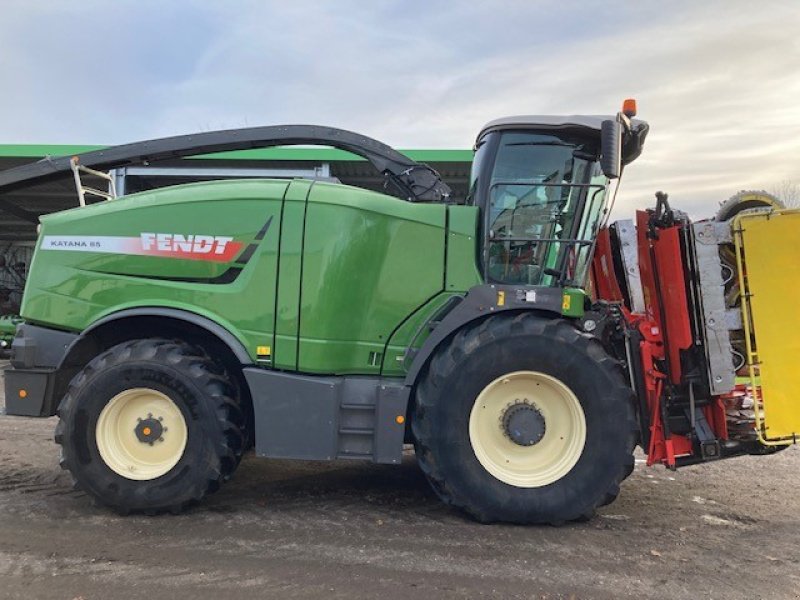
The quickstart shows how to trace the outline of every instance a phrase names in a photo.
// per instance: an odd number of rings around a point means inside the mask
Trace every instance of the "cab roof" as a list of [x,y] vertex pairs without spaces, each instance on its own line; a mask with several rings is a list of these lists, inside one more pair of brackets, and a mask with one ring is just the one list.
[[[537,130],[557,130],[576,133],[592,133],[601,131],[602,121],[616,119],[616,115],[568,115],[564,116],[544,115],[522,115],[499,118],[487,123],[481,130],[476,139],[476,146],[485,135],[493,131],[502,130],[526,129]],[[648,123],[638,119],[631,119],[631,133],[625,141],[623,147],[623,161],[626,165],[631,162],[641,154],[643,143],[649,129]]]

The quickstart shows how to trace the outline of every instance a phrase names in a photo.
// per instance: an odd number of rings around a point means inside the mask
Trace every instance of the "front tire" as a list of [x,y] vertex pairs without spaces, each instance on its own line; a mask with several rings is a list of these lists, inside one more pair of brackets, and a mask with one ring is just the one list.
[[124,514],[134,511],[156,513],[168,510],[176,513],[214,491],[232,475],[242,455],[246,423],[241,410],[234,398],[235,392],[224,371],[201,351],[181,342],[159,339],[145,339],[122,343],[99,355],[74,377],[58,410],[59,420],[56,430],[56,442],[62,446],[62,467],[69,470],[78,486],[99,502]]
[[446,502],[460,508],[482,522],[547,523],[555,524],[592,517],[596,508],[614,500],[619,491],[619,483],[632,472],[638,428],[634,416],[634,398],[618,362],[608,356],[601,344],[562,319],[545,319],[528,313],[519,315],[497,315],[462,330],[436,352],[417,385],[412,425],[418,462],[438,495]]

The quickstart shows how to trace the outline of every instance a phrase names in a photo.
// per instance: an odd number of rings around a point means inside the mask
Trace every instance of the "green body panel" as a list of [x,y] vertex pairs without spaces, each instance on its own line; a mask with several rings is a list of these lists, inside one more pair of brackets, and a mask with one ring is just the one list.
[[[229,330],[255,358],[255,347],[272,341],[280,209],[287,183],[280,181],[239,181],[193,184],[168,188],[42,217],[42,230],[31,265],[21,310],[22,317],[27,321],[66,330],[81,331],[99,319],[118,311],[136,307],[166,307],[182,309],[205,316]],[[158,256],[92,251],[91,246],[43,248],[49,239],[83,235],[88,241],[121,237],[133,242],[144,232],[229,236],[247,248],[271,217],[272,222],[247,265],[230,283],[213,282],[235,267],[235,260],[228,263],[183,259],[180,255]]]
[[465,292],[474,286],[483,283],[477,262],[477,250],[478,246],[477,242],[479,208],[474,206],[450,206],[448,210],[448,231],[446,277],[446,290]]
[[473,206],[449,206],[446,252],[445,290],[432,298],[406,319],[395,331],[389,340],[384,351],[383,374],[389,376],[402,376],[411,362],[406,356],[406,351],[409,346],[416,349],[420,348],[431,332],[426,325],[452,296],[463,295],[472,287],[483,283],[477,264],[477,241],[479,209]]
[[273,352],[273,363],[276,368],[291,370],[296,369],[298,348],[297,339],[299,328],[299,303],[301,279],[304,223],[307,199],[312,182],[300,180],[292,183],[286,193],[281,220],[280,237],[279,279],[276,306],[275,334]]
[[26,321],[63,330],[80,332],[102,318],[132,307],[176,308],[205,316],[228,330],[243,344],[255,364],[312,373],[403,375],[401,360],[408,344],[420,345],[429,332],[423,325],[453,293],[462,293],[481,281],[475,264],[477,208],[413,203],[370,191],[336,184],[305,181],[251,180],[210,182],[166,188],[46,216],[31,266],[21,313]]
[[374,192],[336,185],[316,183],[309,196],[304,241],[301,300],[299,370],[306,372],[380,373],[384,348],[393,331],[414,311],[443,290],[444,280],[446,206],[434,204],[411,204]]
[[452,297],[459,294],[452,292],[443,292],[428,301],[400,325],[391,337],[385,348],[382,374],[388,376],[403,376],[412,362],[405,354],[409,347],[419,349],[430,334],[430,330],[427,324],[446,303]]

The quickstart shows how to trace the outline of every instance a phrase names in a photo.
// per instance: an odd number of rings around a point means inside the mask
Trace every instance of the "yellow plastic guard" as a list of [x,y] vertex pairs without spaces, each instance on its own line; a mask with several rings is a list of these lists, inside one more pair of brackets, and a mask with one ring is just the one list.
[[760,379],[761,403],[756,402],[756,424],[761,441],[769,445],[794,441],[800,434],[800,210],[784,210],[764,213],[744,213],[734,220],[733,228],[737,252],[740,287],[745,293],[742,304],[743,320],[748,346],[748,361],[752,385],[756,390],[756,376]]

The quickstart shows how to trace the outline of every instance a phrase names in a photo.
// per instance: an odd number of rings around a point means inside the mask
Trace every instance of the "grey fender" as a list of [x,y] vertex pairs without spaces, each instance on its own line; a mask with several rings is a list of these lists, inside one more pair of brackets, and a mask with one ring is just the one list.
[[139,308],[125,309],[108,315],[96,321],[83,331],[66,352],[65,358],[69,355],[71,350],[84,339],[102,326],[112,322],[130,318],[143,317],[157,317],[180,321],[196,326],[215,336],[227,346],[241,364],[248,365],[254,363],[245,347],[235,336],[222,326],[209,318],[184,310],[160,307],[143,307]]
[[[214,337],[219,351],[226,347],[230,350],[231,358],[243,365],[254,364],[244,346],[234,335],[217,323],[198,314],[176,309],[156,307],[143,307],[124,310],[111,314],[95,322],[79,334],[62,331],[30,323],[24,323],[19,326],[12,348],[12,368],[6,372],[5,383],[7,393],[6,414],[46,417],[55,415],[57,406],[74,374],[94,357],[100,349],[93,334],[97,333],[100,339],[107,333],[113,340],[115,331],[113,324],[124,327],[123,322],[132,319],[166,319],[172,327],[162,322],[137,323],[142,333],[175,330],[174,323],[181,323],[190,326],[193,333],[202,332]],[[20,401],[19,392],[22,388],[26,391],[25,401]]]
[[504,285],[496,284],[484,284],[470,289],[460,302],[446,305],[444,310],[451,309],[445,314],[436,314],[429,323],[434,328],[421,347],[413,353],[413,359],[405,378],[405,383],[408,387],[414,385],[424,367],[440,345],[456,332],[469,324],[473,324],[495,314],[535,311],[552,318],[561,317],[561,309],[563,297],[562,289],[558,288]]

